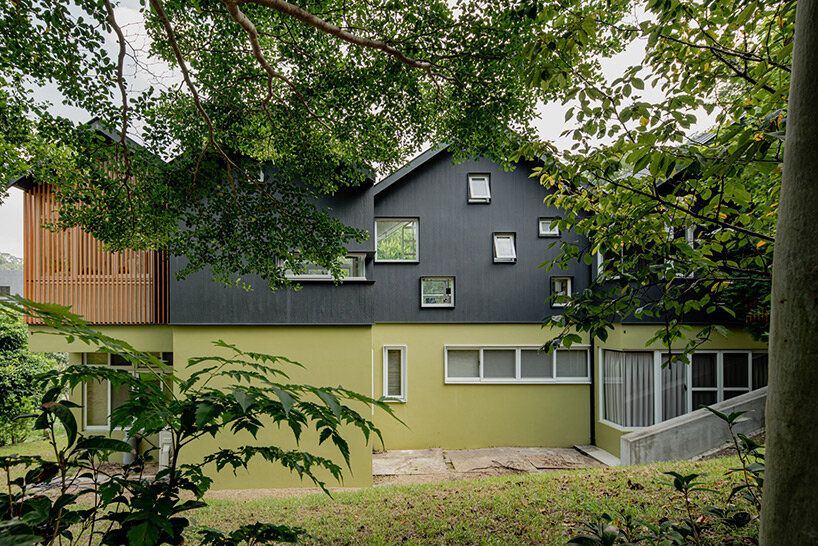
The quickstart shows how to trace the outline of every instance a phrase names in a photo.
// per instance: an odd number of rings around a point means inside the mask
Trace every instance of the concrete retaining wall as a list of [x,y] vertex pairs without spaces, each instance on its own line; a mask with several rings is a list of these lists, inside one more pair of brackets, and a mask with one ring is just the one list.
[[[648,463],[663,461],[689,459],[718,447],[731,440],[726,423],[705,409],[700,409],[687,414],[622,436],[620,440],[620,456],[622,465]],[[714,405],[714,409],[726,414],[736,411],[750,411],[742,417],[749,419],[735,426],[735,431],[747,434],[754,432],[764,427],[767,387],[760,389]]]

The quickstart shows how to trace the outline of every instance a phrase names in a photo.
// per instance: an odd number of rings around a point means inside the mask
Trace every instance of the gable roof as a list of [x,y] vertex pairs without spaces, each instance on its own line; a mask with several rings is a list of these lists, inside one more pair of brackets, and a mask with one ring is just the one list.
[[[94,117],[83,125],[87,126],[97,132],[97,133],[113,142],[120,142],[122,134],[114,130],[107,130],[98,117]],[[33,185],[31,178],[32,173],[30,170],[19,175],[15,178],[5,183],[5,189],[9,189],[13,187],[17,187],[24,190],[30,189]],[[136,148],[141,148],[141,145],[126,135],[126,141],[127,145]]]
[[376,197],[381,193],[405,178],[405,177],[448,149],[448,143],[441,145],[436,145],[429,148],[417,156],[408,163],[391,174],[387,177],[375,184],[374,189],[374,194]]

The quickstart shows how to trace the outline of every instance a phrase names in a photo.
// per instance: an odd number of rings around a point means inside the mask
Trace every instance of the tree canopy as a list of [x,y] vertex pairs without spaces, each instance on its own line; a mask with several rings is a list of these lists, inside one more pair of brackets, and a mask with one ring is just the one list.
[[[449,142],[460,156],[483,155],[504,159],[531,133],[537,93],[526,85],[519,55],[534,23],[535,9],[524,5],[466,0],[407,4],[394,1],[289,3],[281,0],[207,0],[192,2],[152,0],[139,6],[102,0],[76,0],[56,4],[47,0],[4,1],[0,24],[0,173],[6,178],[28,171],[34,180],[53,183],[61,205],[59,227],[79,225],[113,248],[163,248],[188,258],[187,273],[209,266],[218,279],[229,282],[246,273],[259,273],[274,285],[284,280],[282,261],[295,248],[302,259],[336,268],[345,243],[364,234],[344,226],[313,205],[316,196],[362,182],[370,171],[388,172],[427,142]],[[38,100],[37,88],[57,88],[67,104],[96,116],[112,138],[101,138],[94,128],[70,122]],[[140,14],[138,26],[121,20],[137,8]],[[274,165],[262,181],[258,174],[262,162]],[[125,137],[140,134],[139,146]]]
[[[607,2],[571,2],[547,6],[538,16],[541,33],[527,45],[529,83],[557,96],[567,105],[566,132],[575,145],[563,153],[546,143],[533,148],[551,159],[536,173],[553,194],[546,200],[569,211],[559,227],[573,227],[591,240],[587,247],[563,246],[554,266],[578,259],[597,266],[598,273],[590,289],[571,298],[564,314],[548,322],[565,330],[555,343],[576,340],[573,328],[604,339],[616,317],[646,318],[665,323],[656,335],[667,347],[677,341],[679,349],[691,349],[711,334],[711,326],[689,337],[683,322],[714,324],[743,320],[759,338],[767,332],[772,257],[787,108],[795,13],[795,1],[697,2],[657,1],[612,3],[619,9],[610,9]],[[599,60],[640,43],[646,45],[644,57],[613,79],[604,77]],[[698,136],[691,130],[698,116],[714,115],[713,128]],[[659,91],[660,99],[650,99],[651,88]]]

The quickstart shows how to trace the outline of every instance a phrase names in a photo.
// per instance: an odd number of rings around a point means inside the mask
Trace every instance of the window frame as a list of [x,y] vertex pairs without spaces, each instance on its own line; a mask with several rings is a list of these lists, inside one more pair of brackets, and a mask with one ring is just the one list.
[[[517,263],[516,235],[516,232],[494,232],[492,235],[493,261],[495,263]],[[511,238],[513,256],[509,257],[503,256],[504,257],[498,256],[497,240],[501,238]]]
[[[282,265],[285,269],[284,275],[286,279],[293,281],[336,281],[330,272],[323,274],[295,274],[286,268],[286,261]],[[363,276],[357,276],[343,277],[337,280],[340,282],[366,281],[366,253],[348,253],[343,258],[351,258],[354,260],[360,260],[360,266]]]
[[[552,222],[556,221],[559,219],[555,217],[538,217],[538,238],[557,238],[561,237],[561,230],[557,225],[556,229],[552,228],[551,227]],[[545,231],[543,228],[543,224],[545,221],[547,224],[547,228]]]
[[[697,225],[693,224],[684,228],[685,233],[684,234],[685,242],[689,245],[691,249],[695,249],[695,236]],[[666,225],[665,229],[667,234],[669,244],[672,244],[675,238],[676,230],[672,225]],[[675,272],[675,278],[694,278],[695,273],[692,271],[686,274],[682,272]],[[667,265],[674,267],[674,260],[670,258],[666,258],[663,262]]]
[[[420,217],[376,217],[374,220],[374,234],[375,250],[374,259],[375,263],[419,263],[420,229]],[[415,259],[383,259],[378,257],[378,222],[391,222],[415,222],[415,232],[416,236],[415,247]]]
[[559,275],[561,276],[552,276],[549,278],[550,288],[549,286],[551,302],[550,300],[551,307],[560,308],[564,308],[568,306],[568,302],[563,303],[559,303],[555,301],[555,297],[556,293],[554,288],[554,282],[558,280],[568,280],[568,285],[567,296],[570,298],[573,294],[573,276]]
[[[125,430],[120,427],[112,429],[110,425],[110,415],[112,411],[111,405],[113,397],[112,394],[112,385],[110,380],[104,380],[107,387],[106,425],[87,425],[87,382],[83,381],[82,386],[82,430],[90,432],[108,432]],[[82,364],[86,366],[103,367],[122,370],[127,367],[123,365],[115,365],[111,364],[111,353],[82,353]],[[87,364],[87,354],[106,354],[106,364]],[[136,368],[129,364],[129,369],[128,373],[131,375],[137,375],[141,373],[145,373],[146,368]],[[172,351],[159,351],[159,359],[167,362],[164,355],[168,354],[172,354]]]
[[[468,204],[490,204],[491,200],[491,178],[490,173],[469,173],[467,176],[467,188]],[[472,181],[485,180],[486,195],[482,196],[474,196],[472,189]]]
[[[753,355],[769,353],[758,349],[704,349],[693,354],[716,354],[716,387],[692,387],[692,361],[685,365],[685,402],[688,409],[682,416],[698,409],[692,407],[692,399],[693,391],[700,392],[717,392],[716,404],[730,399],[724,398],[724,391],[745,391],[740,394],[746,394],[762,388],[753,385],[752,368]],[[663,396],[662,373],[662,357],[668,353],[662,350],[647,351],[637,349],[627,350],[599,347],[598,356],[600,378],[598,390],[599,403],[598,418],[599,422],[623,432],[637,431],[646,428],[641,426],[624,426],[609,420],[605,416],[605,397],[604,390],[605,380],[604,365],[605,351],[620,352],[653,352],[654,377],[653,381],[654,417],[654,425],[667,421],[662,419]],[[748,367],[748,390],[739,387],[724,388],[724,375],[723,358],[725,353],[743,353],[747,355]]]
[[[383,345],[382,356],[382,372],[383,374],[382,395],[385,402],[398,403],[407,403],[407,345]],[[401,359],[400,363],[401,367],[401,394],[398,396],[388,394],[389,390],[388,379],[388,354],[390,350],[396,350],[400,351]]]
[[[421,308],[455,308],[455,276],[420,276],[420,304]],[[424,299],[426,294],[424,292],[424,280],[450,280],[451,296],[451,303],[438,304],[436,303],[425,303]]]
[[[445,344],[444,349],[444,384],[459,385],[574,385],[591,385],[591,378],[590,345],[582,344],[573,344],[570,349],[558,349],[550,354],[551,362],[552,378],[523,378],[521,374],[522,360],[522,350],[538,350],[543,346],[519,344],[510,345],[496,344],[469,344],[465,345],[457,344]],[[484,359],[483,355],[485,350],[515,350],[515,378],[484,378]],[[478,351],[478,377],[472,378],[449,377],[449,351]],[[558,351],[573,351],[586,353],[586,377],[557,377],[556,357]]]

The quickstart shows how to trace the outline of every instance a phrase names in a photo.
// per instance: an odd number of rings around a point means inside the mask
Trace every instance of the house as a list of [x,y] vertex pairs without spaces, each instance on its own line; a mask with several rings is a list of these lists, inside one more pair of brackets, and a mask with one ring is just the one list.
[[[109,253],[82,231],[54,234],[40,228],[53,212],[53,196],[48,187],[17,184],[25,189],[25,296],[39,301],[69,304],[105,333],[125,339],[139,349],[162,354],[184,378],[187,358],[219,352],[209,343],[220,338],[247,350],[285,355],[307,366],[290,374],[293,382],[338,385],[388,400],[405,426],[383,414],[374,414],[388,449],[448,448],[453,449],[499,446],[568,446],[593,443],[616,455],[621,434],[689,411],[701,403],[718,401],[766,385],[766,347],[735,327],[727,337],[712,338],[693,357],[692,366],[663,367],[662,347],[645,347],[657,325],[623,320],[604,343],[585,341],[549,354],[537,350],[554,333],[541,329],[543,318],[561,312],[552,295],[584,290],[597,272],[596,265],[574,264],[568,270],[538,268],[540,264],[556,256],[560,241],[584,242],[576,233],[553,230],[551,220],[562,212],[542,204],[546,189],[528,176],[534,164],[523,162],[510,172],[485,158],[454,164],[446,149],[430,149],[384,180],[338,191],[322,203],[347,225],[368,230],[369,240],[349,246],[344,283],[335,284],[326,271],[315,267],[294,278],[304,287],[300,290],[248,290],[215,284],[206,270],[176,282],[174,273],[184,266],[182,259],[157,252]],[[122,393],[111,392],[110,386],[86,387],[74,396],[83,402],[81,426],[88,431],[108,431],[106,415]],[[245,473],[218,475],[216,488],[253,488],[299,486],[298,478],[280,469],[258,466]],[[38,335],[39,327],[32,325],[32,351],[68,351],[72,362],[115,366],[106,355],[88,353],[88,347],[53,336]],[[359,436],[349,436],[352,463],[345,486],[371,485],[371,449]],[[200,440],[189,458],[241,440],[227,436]],[[300,447],[333,457],[331,449],[306,439]],[[260,441],[278,433],[265,430]]]

